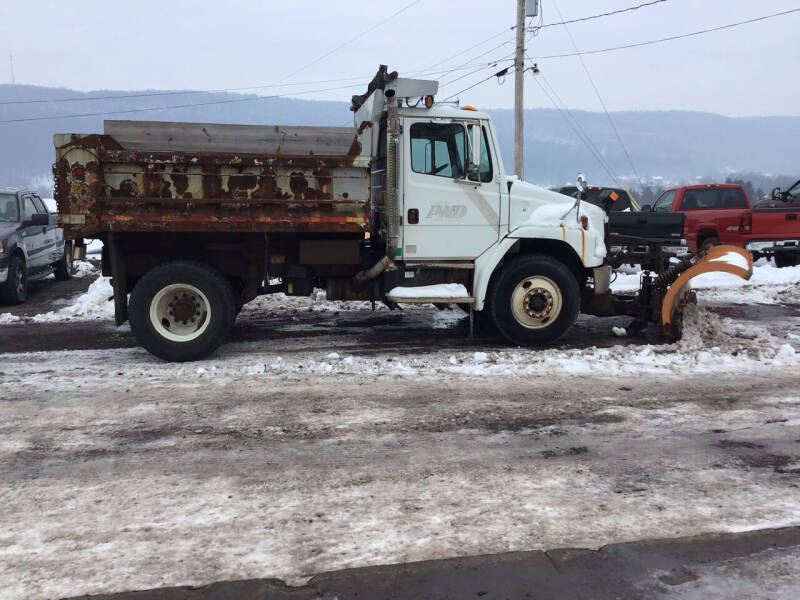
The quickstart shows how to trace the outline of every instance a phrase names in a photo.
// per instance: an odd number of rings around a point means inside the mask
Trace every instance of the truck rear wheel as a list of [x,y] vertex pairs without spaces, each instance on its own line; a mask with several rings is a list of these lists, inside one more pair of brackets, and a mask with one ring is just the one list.
[[776,252],[774,256],[776,267],[781,268],[795,266],[800,264],[800,254],[787,252]]
[[71,242],[65,242],[64,246],[64,250],[61,258],[58,262],[54,264],[55,269],[54,274],[56,281],[66,281],[72,279],[74,273],[74,269],[72,255],[72,246]]
[[228,281],[216,270],[202,263],[187,261],[175,261],[155,268],[142,277],[132,291],[129,306],[129,316],[131,327],[141,345],[151,353],[165,360],[180,362],[198,360],[208,355],[220,345],[232,327],[235,313],[235,303],[233,291]]
[[513,344],[520,345],[542,344],[554,341],[563,335],[576,320],[580,306],[580,291],[576,278],[567,266],[552,257],[538,254],[517,256],[504,268],[492,288],[489,306],[494,324],[501,335]]

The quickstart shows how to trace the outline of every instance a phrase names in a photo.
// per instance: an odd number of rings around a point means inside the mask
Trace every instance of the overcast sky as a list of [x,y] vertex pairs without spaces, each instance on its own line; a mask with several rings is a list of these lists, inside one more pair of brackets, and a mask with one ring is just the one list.
[[[476,65],[439,76],[443,84],[439,98],[455,93],[499,69],[485,63],[512,55],[516,0],[420,0],[354,42],[319,60],[324,55],[411,4],[413,0],[239,0],[215,1],[193,0],[0,0],[0,82],[10,82],[9,55],[13,53],[17,83],[67,87],[80,90],[217,89],[292,83],[297,85],[256,90],[262,94],[307,92],[298,97],[341,101],[362,90],[380,62],[405,75],[420,71]],[[585,60],[609,110],[687,109],[720,113],[731,116],[800,115],[800,83],[795,75],[800,53],[800,12],[752,24],[661,44],[586,56]],[[571,25],[569,30],[581,51],[635,43],[709,28],[800,7],[800,0],[670,0],[634,11]],[[528,42],[528,52],[562,100],[573,109],[600,110],[600,105],[577,57],[546,59],[537,57],[574,51],[563,26],[544,28]],[[556,5],[566,20],[641,4],[643,0],[542,0],[543,23],[559,22]],[[501,86],[493,79],[459,95],[460,101],[486,108],[513,106],[513,75]],[[526,77],[525,107],[552,107],[530,75]],[[444,59],[505,30],[502,35],[442,63]],[[354,82],[309,83],[341,78],[354,78]],[[321,90],[355,84],[356,88]]]

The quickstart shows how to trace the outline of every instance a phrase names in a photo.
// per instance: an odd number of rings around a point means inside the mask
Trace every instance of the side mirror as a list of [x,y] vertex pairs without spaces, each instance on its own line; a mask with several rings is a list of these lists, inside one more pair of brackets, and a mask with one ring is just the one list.
[[648,204],[644,204],[642,205],[641,206],[641,212],[651,212],[652,210],[652,206]]
[[771,196],[773,200],[782,200],[782,194],[781,189],[780,187],[776,187],[771,191]]
[[25,227],[34,226],[46,226],[50,224],[50,219],[49,215],[37,213],[31,216],[29,220],[23,221],[22,225]]
[[578,173],[577,177],[576,186],[581,193],[585,193],[588,187],[586,179],[583,173]]
[[473,169],[477,172],[480,170],[481,158],[481,146],[482,128],[478,125],[472,125],[472,134],[471,161]]

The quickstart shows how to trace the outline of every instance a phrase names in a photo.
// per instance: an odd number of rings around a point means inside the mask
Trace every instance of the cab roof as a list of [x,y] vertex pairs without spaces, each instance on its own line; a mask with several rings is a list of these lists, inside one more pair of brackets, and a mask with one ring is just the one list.
[[473,120],[484,120],[489,119],[489,115],[482,111],[459,108],[451,105],[441,104],[434,104],[433,108],[415,107],[408,107],[398,108],[398,115],[406,117],[435,118],[443,118]]

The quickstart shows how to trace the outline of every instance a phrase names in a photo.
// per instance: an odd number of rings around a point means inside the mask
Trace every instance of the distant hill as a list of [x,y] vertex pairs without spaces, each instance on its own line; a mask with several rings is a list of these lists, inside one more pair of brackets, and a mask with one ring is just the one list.
[[[103,118],[260,124],[341,125],[352,123],[347,103],[281,98],[261,99],[257,96],[228,93],[201,93],[146,96],[157,92],[128,92],[107,90],[83,93],[67,89],[19,85],[0,85],[0,120],[44,116],[62,116],[58,119],[15,123],[0,123],[0,185],[36,185],[47,188],[53,155],[52,134],[58,132],[101,132]],[[730,118],[714,114],[682,111],[615,112],[612,117],[642,179],[656,183],[718,180],[747,173],[760,179],[753,184],[765,187],[784,184],[793,177],[800,177],[800,117],[764,117]],[[610,178],[557,110],[551,109],[528,109],[525,115],[525,178],[547,186],[573,181],[577,171],[584,171],[591,183],[610,183]],[[604,114],[574,110],[573,115],[620,177],[629,177],[630,187],[639,187]],[[490,109],[500,139],[505,167],[510,170],[513,164],[513,111]],[[204,102],[218,103],[202,107],[168,108],[104,117],[100,115],[69,118],[65,115],[134,110],[146,107],[164,107]],[[134,98],[95,100],[90,98],[130,94],[146,95]],[[1,104],[21,100],[38,100],[43,102],[20,104]],[[65,98],[81,98],[70,102],[49,102]]]

